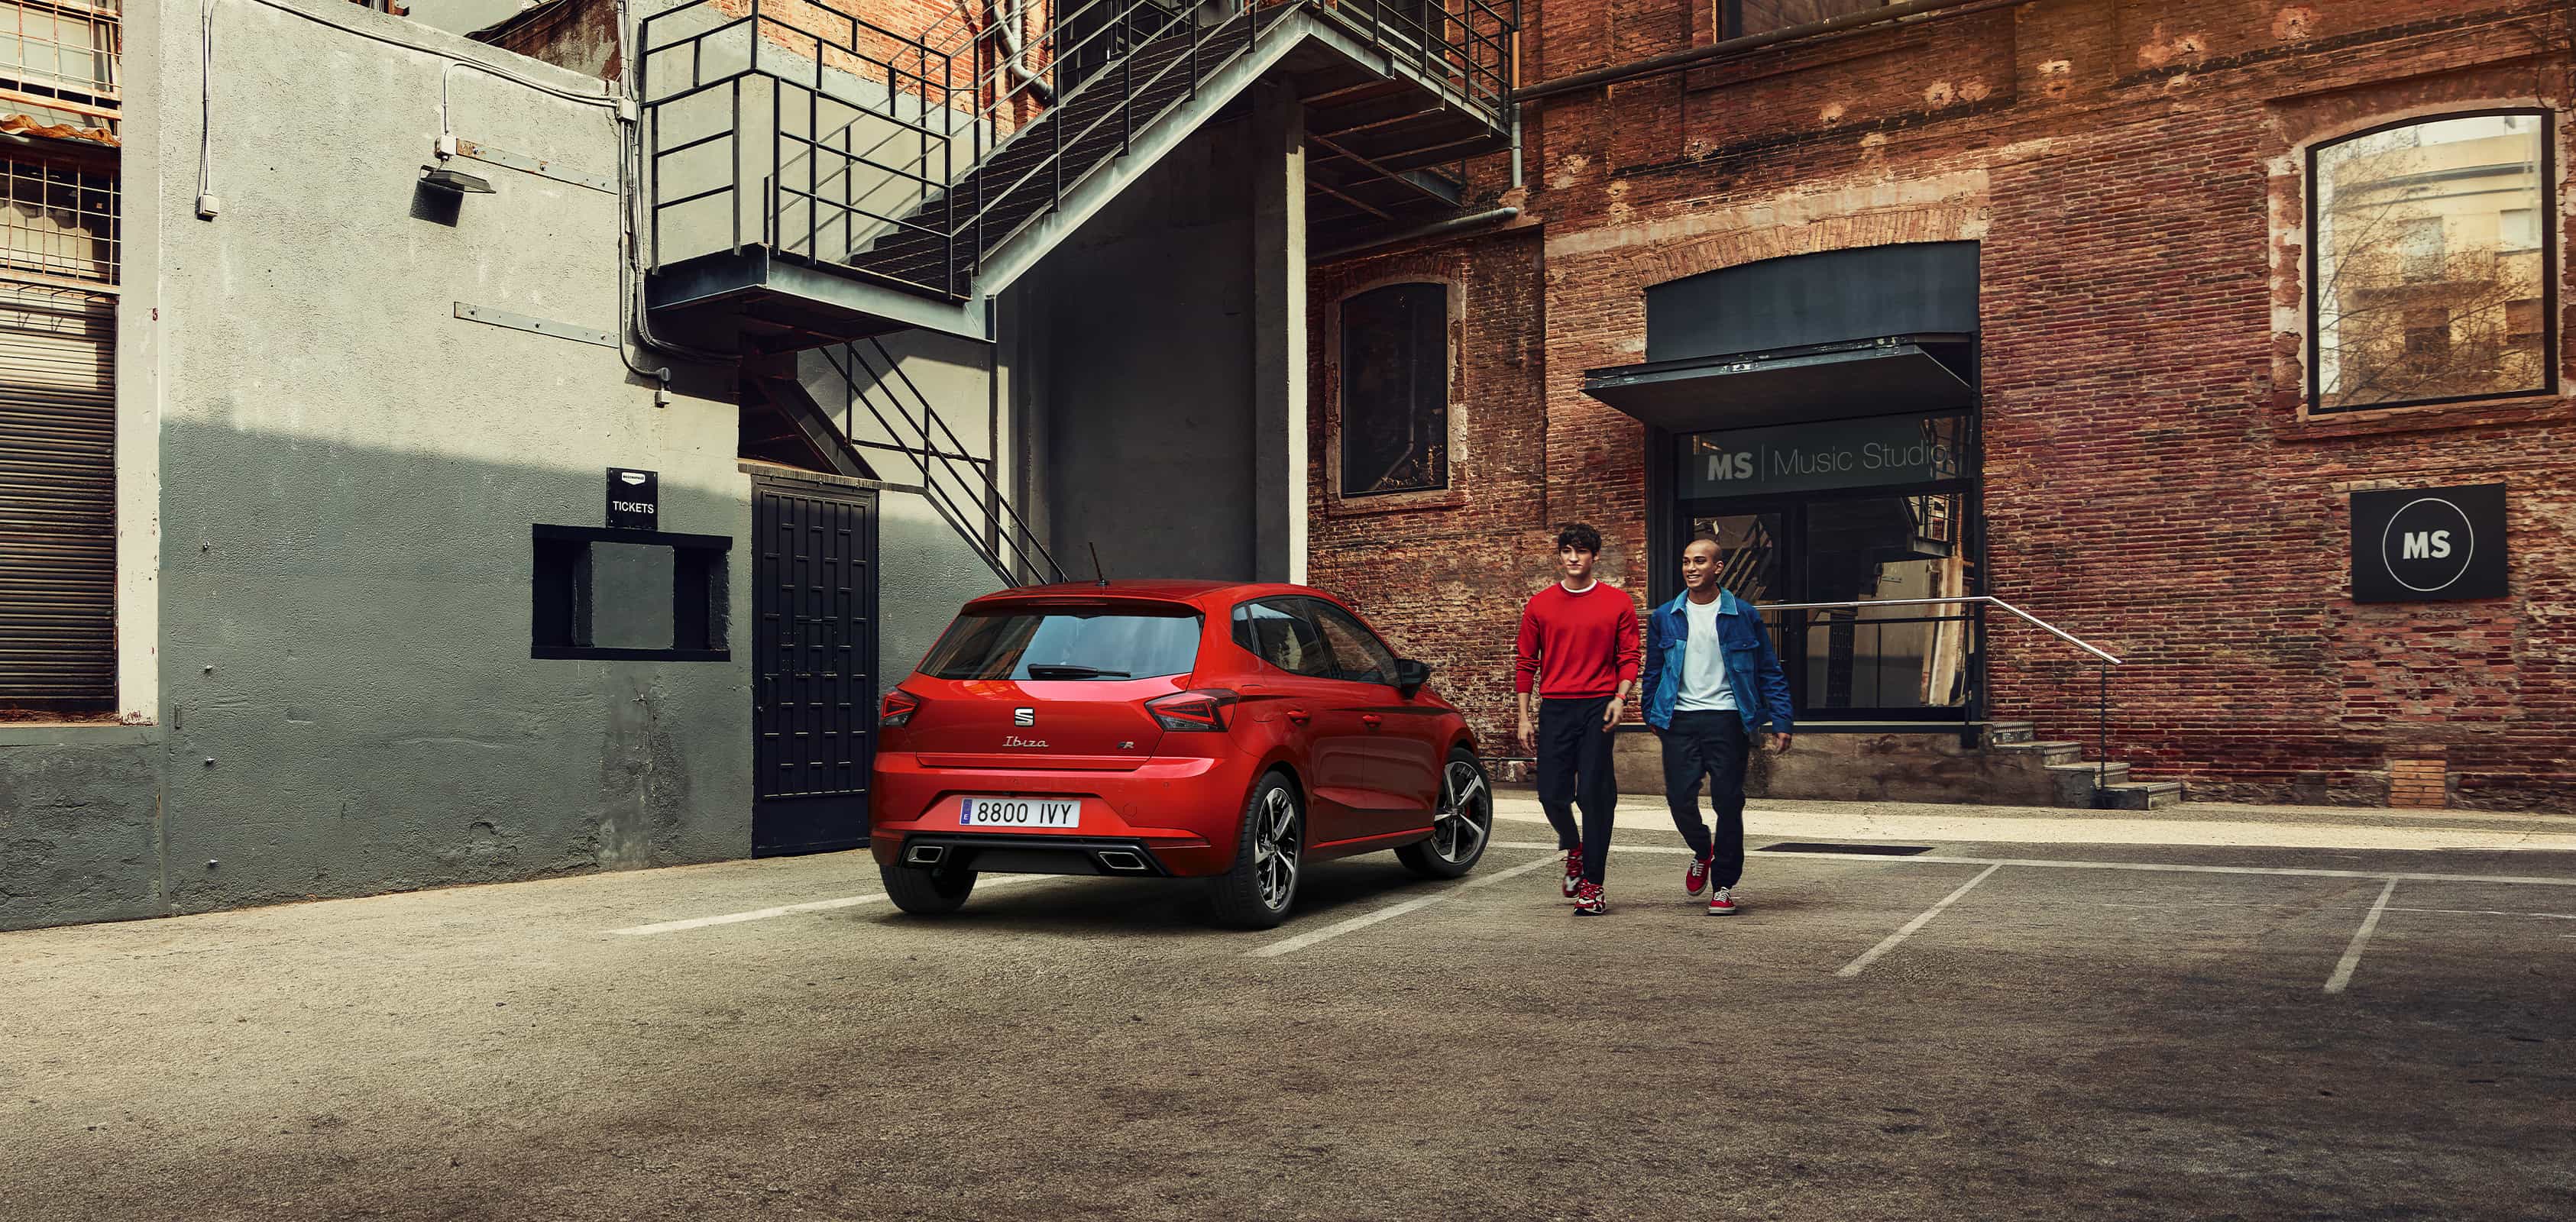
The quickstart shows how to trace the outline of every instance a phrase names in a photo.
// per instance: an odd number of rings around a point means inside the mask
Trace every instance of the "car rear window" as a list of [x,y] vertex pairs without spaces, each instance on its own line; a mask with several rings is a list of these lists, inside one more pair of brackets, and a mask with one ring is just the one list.
[[1195,613],[1178,609],[1170,612],[1132,608],[1000,608],[961,615],[929,654],[921,673],[942,679],[1107,680],[1185,675],[1193,669],[1203,620]]

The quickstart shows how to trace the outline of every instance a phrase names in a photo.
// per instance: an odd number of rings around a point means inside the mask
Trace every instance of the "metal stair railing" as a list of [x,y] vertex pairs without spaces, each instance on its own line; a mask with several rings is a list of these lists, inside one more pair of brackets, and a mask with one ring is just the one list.
[[[883,366],[883,373],[854,342],[821,352],[846,389],[841,428],[845,438],[854,438],[855,410],[863,407],[892,441],[888,447],[905,453],[921,468],[925,498],[1006,587],[1019,586],[1024,574],[1049,583],[1065,581],[1065,573],[1035,532],[1013,507],[993,476],[996,462],[976,459],[880,339],[865,340]],[[956,493],[940,480],[942,472],[980,506],[980,513],[969,513]],[[896,390],[898,385],[911,396],[912,408]],[[885,405],[878,405],[878,391],[883,391]],[[971,475],[958,472],[961,461]]]
[[[1958,596],[1952,597],[1757,604],[1756,609],[1766,614],[1778,612],[1844,611],[1897,606],[1949,606],[1974,608],[1973,623],[1978,642],[1973,655],[1984,657],[1985,608],[1998,608],[2038,628],[2092,657],[2100,673],[2097,700],[2097,768],[2095,799],[2097,806],[2105,800],[2109,754],[2108,714],[2111,668],[2124,664],[2120,658],[2061,629],[2000,598],[1989,596]],[[1962,728],[1973,723],[1979,698],[1962,701]],[[1869,622],[1884,624],[1936,622],[1933,618],[1874,620]]]

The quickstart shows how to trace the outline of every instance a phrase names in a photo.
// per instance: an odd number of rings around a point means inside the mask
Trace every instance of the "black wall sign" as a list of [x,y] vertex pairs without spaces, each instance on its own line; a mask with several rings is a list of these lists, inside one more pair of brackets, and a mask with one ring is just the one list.
[[2355,491],[2352,495],[2351,586],[2356,602],[2402,602],[2497,598],[2507,593],[2506,485],[2490,484],[2440,489]]
[[658,511],[658,473],[653,471],[608,468],[605,525],[616,528],[651,530],[657,529]]

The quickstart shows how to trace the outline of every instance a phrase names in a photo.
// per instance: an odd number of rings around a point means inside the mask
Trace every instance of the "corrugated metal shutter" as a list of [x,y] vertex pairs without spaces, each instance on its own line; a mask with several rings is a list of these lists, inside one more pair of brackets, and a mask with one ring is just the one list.
[[75,289],[0,283],[0,707],[112,708],[115,698],[114,297]]

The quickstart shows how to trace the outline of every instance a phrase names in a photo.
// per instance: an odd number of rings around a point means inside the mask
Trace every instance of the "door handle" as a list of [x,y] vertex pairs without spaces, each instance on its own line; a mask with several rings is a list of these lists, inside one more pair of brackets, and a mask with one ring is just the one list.
[[1383,720],[1381,716],[1373,714],[1363,714],[1360,718],[1362,724],[1372,729],[1382,726]]
[[1306,723],[1310,718],[1310,714],[1302,708],[1290,708],[1282,714],[1289,720],[1301,724]]

